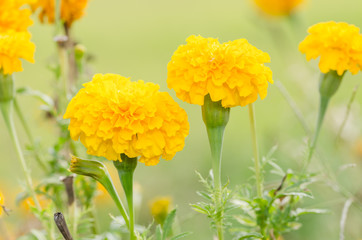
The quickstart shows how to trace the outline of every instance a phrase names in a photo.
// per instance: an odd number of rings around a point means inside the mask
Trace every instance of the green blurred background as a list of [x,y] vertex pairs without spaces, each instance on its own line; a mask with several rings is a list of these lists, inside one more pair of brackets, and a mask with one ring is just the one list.
[[[147,167],[140,163],[134,177],[141,187],[142,201],[138,222],[145,224],[151,221],[148,205],[151,199],[158,196],[171,196],[179,210],[178,215],[182,230],[194,232],[186,239],[211,239],[212,235],[206,217],[193,212],[189,205],[201,200],[195,192],[201,189],[195,170],[206,176],[211,166],[208,141],[199,106],[187,104],[176,99],[174,92],[166,87],[167,65],[174,51],[191,34],[217,38],[222,42],[245,37],[253,45],[270,54],[274,81],[280,81],[288,90],[302,111],[309,125],[313,130],[317,114],[318,100],[318,70],[317,61],[307,62],[298,50],[298,43],[305,37],[308,26],[323,21],[342,21],[362,27],[362,2],[355,0],[309,0],[300,6],[292,19],[269,17],[260,12],[250,0],[228,0],[224,1],[204,0],[194,0],[174,1],[170,0],[142,1],[91,0],[85,16],[74,24],[73,35],[77,41],[81,42],[94,57],[91,64],[93,73],[117,73],[135,80],[141,79],[159,84],[162,91],[167,91],[189,113],[190,133],[186,140],[185,148],[171,162],[161,161],[156,167]],[[347,104],[353,88],[362,81],[361,73],[353,76],[348,72],[338,92],[331,102],[321,134],[319,145],[320,156],[312,161],[311,169],[317,171],[321,169],[320,159],[324,159],[335,171],[340,182],[361,199],[362,174],[362,154],[357,145],[362,137],[361,126],[361,111],[362,95],[358,93],[341,140],[336,144],[336,134],[345,114]],[[306,144],[308,138],[293,112],[275,85],[270,85],[267,98],[256,102],[257,131],[261,155],[266,154],[272,146],[279,146],[275,156],[280,165],[297,171],[305,158]],[[249,167],[253,166],[248,114],[246,108],[235,107],[231,111],[231,118],[225,134],[222,169],[223,181],[230,179],[232,188],[248,181],[252,174]],[[304,207],[331,209],[332,213],[325,215],[314,215],[302,217],[303,226],[295,232],[285,235],[284,239],[338,239],[340,217],[345,198],[321,181],[311,186],[315,199],[304,202]],[[24,63],[24,71],[16,74],[17,86],[29,86],[49,94],[54,93],[53,75],[45,66],[55,58],[54,26],[41,25],[34,15],[35,24],[30,28],[36,47],[36,64]],[[23,178],[2,118],[0,124],[0,185],[9,196],[5,204],[15,212],[17,208],[14,202],[14,196]],[[37,101],[28,97],[21,97],[20,102],[34,133],[46,150],[55,141],[56,133],[52,122],[45,121]],[[351,206],[346,225],[346,239],[362,239],[362,214],[359,208]],[[111,201],[106,199],[99,202],[97,207],[102,229],[106,229],[110,221],[108,213],[118,214]],[[279,177],[266,172],[267,186],[273,187],[280,181]],[[32,158],[28,159],[35,179],[41,179],[41,173]],[[341,165],[355,163],[356,167],[340,171]],[[20,223],[11,215],[7,221],[16,225]],[[23,144],[27,142],[24,133],[19,129]]]

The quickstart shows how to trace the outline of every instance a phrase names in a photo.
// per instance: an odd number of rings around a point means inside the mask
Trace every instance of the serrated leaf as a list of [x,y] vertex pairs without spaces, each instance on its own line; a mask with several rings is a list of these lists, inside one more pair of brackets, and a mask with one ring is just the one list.
[[184,237],[188,236],[192,234],[191,232],[184,232],[186,233],[182,233],[175,236],[170,239],[171,240],[175,240],[180,239]]
[[163,228],[163,238],[161,239],[165,240],[172,231],[172,226],[174,222],[176,214],[177,209],[175,209],[171,211],[167,216],[164,223]]
[[251,232],[253,233],[249,233],[239,238],[239,240],[240,240],[252,237],[254,238],[261,239],[263,238],[263,235],[257,232]]

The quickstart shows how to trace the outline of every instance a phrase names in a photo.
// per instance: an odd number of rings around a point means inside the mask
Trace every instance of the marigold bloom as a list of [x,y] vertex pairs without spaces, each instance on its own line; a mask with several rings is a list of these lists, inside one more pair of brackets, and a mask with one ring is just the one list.
[[[70,27],[74,21],[80,19],[84,15],[86,7],[88,3],[88,0],[61,0],[61,11],[60,16],[67,26]],[[42,23],[46,22],[51,23],[55,22],[55,0],[36,0],[35,3],[31,4],[33,11],[35,11],[40,8],[39,19]]]
[[33,23],[31,19],[30,20],[31,11],[28,9],[19,9],[24,2],[4,0],[0,0],[0,34],[7,31],[11,30],[20,32],[21,31],[27,31],[27,28]]
[[254,1],[259,8],[264,12],[270,15],[277,16],[289,15],[295,8],[303,2],[303,0],[254,0]]
[[360,31],[358,27],[343,22],[337,23],[333,21],[328,22],[323,22],[312,26],[308,29],[309,35],[299,44],[299,50],[306,55],[307,60],[314,59],[320,57],[319,67],[322,73],[326,73],[332,70],[337,71],[338,75],[342,75],[345,71],[349,70],[352,74],[356,74],[362,68],[362,35],[358,32]]
[[153,216],[157,223],[161,224],[162,225],[166,218],[168,214],[170,209],[169,210],[172,201],[170,197],[157,197],[159,198],[155,198],[150,204],[151,215]]
[[124,153],[130,158],[140,157],[139,161],[143,162],[147,165],[154,165],[158,163],[160,156],[167,160],[172,159],[175,153],[183,149],[184,145],[184,139],[188,134],[189,126],[186,113],[170,96],[167,92],[158,92],[159,86],[152,83],[145,83],[140,80],[136,82],[132,82],[128,79],[119,75],[113,74],[96,74],[91,82],[84,84],[84,88],[80,90],[68,105],[64,118],[70,118],[69,130],[73,140],[80,140],[88,149],[88,154],[105,157],[109,160],[121,160],[120,154]]
[[27,32],[22,32],[8,31],[5,33],[0,33],[0,70],[2,70],[4,74],[11,74],[14,72],[18,72],[23,70],[20,58],[24,59],[34,64],[34,59],[35,45],[30,41],[31,35]]
[[261,99],[265,98],[267,93],[268,82],[272,83],[272,71],[263,64],[270,61],[269,55],[265,53],[248,43],[247,39],[240,39],[220,44],[217,39],[209,38],[204,38],[200,36],[191,36],[186,40],[188,44],[179,46],[172,57],[168,65],[168,77],[167,79],[168,87],[175,90],[177,97],[184,101],[194,104],[203,105],[205,95],[209,94],[213,102],[221,101],[223,107],[245,106],[255,101],[259,95]]

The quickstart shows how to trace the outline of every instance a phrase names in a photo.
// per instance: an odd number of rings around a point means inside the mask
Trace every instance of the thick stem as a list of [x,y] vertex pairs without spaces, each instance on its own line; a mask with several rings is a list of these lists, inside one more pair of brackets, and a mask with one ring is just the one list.
[[14,99],[14,105],[15,111],[18,116],[23,127],[33,148],[35,156],[35,158],[40,167],[42,168],[44,172],[47,172],[48,170],[44,160],[41,154],[39,154],[38,149],[36,149],[35,141],[33,136],[31,132],[28,124],[24,117],[24,116],[16,99]]
[[256,182],[257,188],[257,195],[260,199],[261,198],[263,193],[263,189],[262,172],[260,166],[259,154],[258,149],[258,145],[256,133],[256,124],[254,110],[253,104],[252,103],[248,105],[249,109],[249,117],[251,129],[252,142],[253,146],[254,163],[255,167]]
[[39,212],[41,211],[41,207],[34,191],[33,186],[32,180],[30,175],[30,171],[27,165],[22,152],[18,138],[16,132],[12,115],[13,113],[13,101],[11,100],[9,101],[4,101],[0,103],[1,110],[10,135],[12,141],[15,147],[22,169],[26,182],[28,190],[31,196],[32,197],[36,207]]
[[219,215],[216,218],[220,220],[216,223],[218,238],[220,240],[224,239],[223,228],[223,218],[222,195],[221,171],[222,148],[224,131],[226,126],[221,126],[219,127],[207,127],[207,130],[210,146],[212,158],[212,165],[214,185],[215,192],[216,206],[217,211]]
[[118,172],[120,180],[126,196],[129,212],[129,222],[130,240],[136,240],[135,230],[134,228],[135,224],[133,200],[133,177],[134,171],[137,165],[137,158],[130,158],[124,154],[121,154],[121,156],[122,162],[118,161],[114,161],[114,165],[116,168]]

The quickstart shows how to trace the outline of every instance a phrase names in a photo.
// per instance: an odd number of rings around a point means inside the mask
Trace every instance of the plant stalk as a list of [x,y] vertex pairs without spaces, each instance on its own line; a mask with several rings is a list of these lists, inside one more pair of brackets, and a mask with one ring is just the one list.
[[263,191],[262,171],[260,165],[259,155],[257,138],[256,133],[256,123],[254,109],[254,108],[252,103],[248,105],[249,111],[249,116],[251,131],[252,142],[253,146],[254,164],[256,179],[257,191],[257,195],[260,199],[262,197]]
[[128,208],[129,210],[129,224],[130,240],[136,240],[135,230],[134,225],[135,227],[135,218],[133,199],[133,179],[134,171],[137,165],[137,158],[130,158],[124,154],[121,154],[121,156],[122,162],[118,161],[113,162],[118,172],[120,180],[126,196]]

